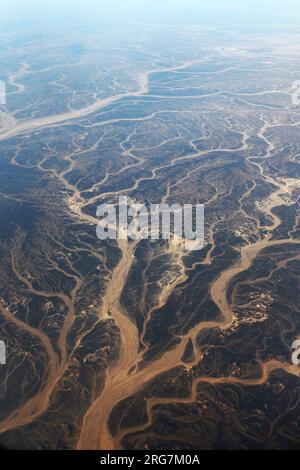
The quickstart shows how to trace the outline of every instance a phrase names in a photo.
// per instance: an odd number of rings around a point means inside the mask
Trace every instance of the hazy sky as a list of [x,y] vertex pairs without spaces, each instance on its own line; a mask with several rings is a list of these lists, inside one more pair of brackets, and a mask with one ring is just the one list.
[[295,24],[300,21],[300,0],[294,0],[4,0],[0,0],[0,14],[2,22],[6,17],[38,15],[46,19],[46,15],[73,18],[82,16],[93,18],[114,18],[126,17],[140,22],[187,23],[227,22],[262,23],[282,22]]

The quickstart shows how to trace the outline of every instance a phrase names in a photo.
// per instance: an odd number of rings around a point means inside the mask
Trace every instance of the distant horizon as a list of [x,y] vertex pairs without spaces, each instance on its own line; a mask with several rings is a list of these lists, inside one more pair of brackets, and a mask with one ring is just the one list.
[[165,0],[161,1],[155,0],[143,0],[142,4],[137,0],[113,0],[108,3],[103,0],[80,0],[75,3],[70,0],[45,0],[42,5],[38,0],[30,0],[25,3],[20,0],[13,0],[7,4],[1,6],[1,23],[6,18],[10,19],[37,16],[42,20],[43,13],[48,21],[51,16],[59,19],[76,20],[81,18],[88,19],[92,22],[119,21],[125,18],[137,22],[146,23],[150,22],[177,24],[219,24],[223,22],[229,24],[239,23],[243,26],[259,24],[289,24],[296,25],[300,18],[300,6],[298,1],[294,0],[266,0],[262,2],[257,0],[247,0],[243,2],[236,0],[213,0],[208,3],[202,0]]

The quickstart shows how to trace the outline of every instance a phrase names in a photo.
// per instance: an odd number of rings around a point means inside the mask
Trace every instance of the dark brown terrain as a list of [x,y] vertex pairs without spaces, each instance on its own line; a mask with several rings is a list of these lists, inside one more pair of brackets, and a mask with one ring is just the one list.
[[[0,441],[5,447],[23,449],[300,449],[300,369],[292,363],[292,343],[300,336],[300,208],[300,107],[292,103],[292,83],[300,78],[300,34],[282,33],[276,37],[266,32],[255,35],[211,28],[166,28],[156,36],[154,26],[138,31],[138,46],[125,28],[118,32],[117,43],[94,32],[82,38],[70,31],[67,36],[45,36],[24,40],[21,47],[12,31],[0,32],[5,79],[8,88],[7,105],[1,108],[0,149],[0,339],[7,343],[7,366],[0,366]],[[96,234],[98,204],[115,203],[121,194],[143,203],[205,204],[205,248],[188,252],[176,241],[99,241]]]

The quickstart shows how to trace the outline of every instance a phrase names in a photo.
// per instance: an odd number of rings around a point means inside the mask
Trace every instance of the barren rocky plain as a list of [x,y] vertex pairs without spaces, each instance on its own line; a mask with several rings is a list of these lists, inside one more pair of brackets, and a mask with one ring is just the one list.
[[[292,363],[292,343],[300,337],[300,210],[300,108],[293,99],[293,83],[300,78],[300,32],[263,28],[250,32],[228,27],[134,25],[125,24],[113,31],[45,31],[32,29],[21,37],[14,29],[3,26],[0,33],[1,76],[7,87],[7,104],[0,107],[0,338],[7,344],[7,364],[0,366],[0,444],[11,449],[300,449],[300,368]],[[179,242],[158,240],[99,240],[96,235],[98,205],[105,203],[115,204],[120,195],[145,204],[205,204],[205,247],[199,251],[186,251]]]

